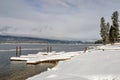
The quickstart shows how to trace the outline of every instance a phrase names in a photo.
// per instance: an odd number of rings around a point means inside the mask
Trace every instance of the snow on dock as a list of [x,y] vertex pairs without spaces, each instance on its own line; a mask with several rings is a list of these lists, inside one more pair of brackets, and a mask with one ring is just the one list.
[[29,58],[17,57],[11,57],[10,60],[13,61],[25,61],[29,60]]
[[49,61],[47,62],[52,61],[58,61],[70,59],[76,55],[80,53],[81,52],[56,52],[54,51],[50,53],[43,52],[39,52],[36,54],[20,55],[22,56],[18,57],[11,57],[10,60],[13,61],[26,61],[27,64],[37,64],[41,62],[45,62]]
[[79,53],[81,52],[66,52],[68,53],[63,52],[59,52],[55,54],[51,54],[51,52],[49,55],[45,56],[41,56],[34,58],[30,58],[32,59],[27,60],[27,64],[36,64],[41,62],[45,62],[49,61],[47,62],[52,61],[58,61],[70,59],[74,56],[78,54]]

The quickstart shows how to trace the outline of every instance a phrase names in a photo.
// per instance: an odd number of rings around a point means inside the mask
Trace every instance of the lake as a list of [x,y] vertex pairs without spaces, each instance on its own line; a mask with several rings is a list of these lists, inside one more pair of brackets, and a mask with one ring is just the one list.
[[27,78],[40,73],[47,70],[47,68],[51,68],[55,66],[56,64],[57,66],[57,62],[49,63],[42,63],[35,65],[26,64],[26,62],[24,61],[10,61],[10,57],[15,56],[16,56],[16,46],[21,46],[22,51],[21,52],[22,55],[31,54],[36,54],[38,52],[46,52],[47,45],[48,46],[52,46],[52,50],[55,51],[59,52],[60,51],[64,51],[68,52],[73,51],[80,51],[84,49],[86,47],[94,45],[92,44],[80,44],[74,45],[76,44],[36,44],[30,43],[32,44],[28,43],[30,44],[0,44],[0,80],[25,80]]

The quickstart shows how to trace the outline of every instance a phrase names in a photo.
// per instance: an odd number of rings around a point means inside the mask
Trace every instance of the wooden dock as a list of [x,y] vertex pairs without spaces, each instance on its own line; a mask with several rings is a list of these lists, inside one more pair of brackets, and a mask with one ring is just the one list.
[[34,54],[22,55],[19,57],[11,57],[10,60],[13,61],[26,61],[27,64],[36,64],[46,62],[59,61],[66,60],[70,59],[76,55],[77,55],[81,52],[57,52],[59,53],[55,52],[57,53],[51,53],[53,52],[46,54],[45,52],[45,56],[43,52],[42,53],[38,52],[40,53]]

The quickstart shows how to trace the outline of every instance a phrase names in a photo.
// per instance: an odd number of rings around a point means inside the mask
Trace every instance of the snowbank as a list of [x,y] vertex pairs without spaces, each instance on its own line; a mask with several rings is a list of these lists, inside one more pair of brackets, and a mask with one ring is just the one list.
[[[120,44],[115,44],[117,45],[111,45],[101,46],[99,47],[106,50],[90,50],[86,53],[83,53],[76,56],[71,59],[66,61],[62,61],[55,67],[50,70],[50,69],[46,72],[44,72],[40,74],[27,79],[28,80],[120,80],[120,53],[119,46]],[[116,49],[117,47],[117,51]]]

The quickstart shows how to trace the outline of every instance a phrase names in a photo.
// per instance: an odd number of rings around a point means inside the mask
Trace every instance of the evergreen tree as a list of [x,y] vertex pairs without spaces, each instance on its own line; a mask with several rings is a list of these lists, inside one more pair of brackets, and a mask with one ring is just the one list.
[[109,33],[109,39],[110,43],[114,43],[116,39],[115,37],[116,35],[116,28],[112,26],[111,27]]
[[108,21],[106,27],[107,25],[107,31],[109,34],[110,26],[110,25]]
[[105,42],[108,43],[109,43],[109,35],[110,25],[108,21],[107,24],[105,27],[105,32],[106,30],[105,34],[106,38]]
[[115,31],[114,35],[115,41],[118,41],[119,33],[119,25],[118,20],[119,22],[118,18],[119,14],[116,10],[112,15],[111,20],[112,18],[112,27],[114,27]]
[[105,33],[105,20],[103,16],[101,19],[101,24],[100,25],[101,29],[100,34],[102,38],[104,45],[105,43],[105,35],[104,37]]
[[109,23],[106,24],[108,25],[106,25],[104,17],[102,17],[101,20],[101,24],[100,25],[101,29],[100,34],[102,38],[103,44],[105,44],[109,43]]

